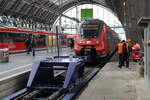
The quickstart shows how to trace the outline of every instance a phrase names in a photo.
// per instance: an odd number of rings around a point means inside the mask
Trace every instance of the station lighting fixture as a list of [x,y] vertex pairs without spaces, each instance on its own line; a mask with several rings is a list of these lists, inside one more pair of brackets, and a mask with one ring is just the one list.
[[126,2],[124,0],[123,5],[124,6],[126,6]]

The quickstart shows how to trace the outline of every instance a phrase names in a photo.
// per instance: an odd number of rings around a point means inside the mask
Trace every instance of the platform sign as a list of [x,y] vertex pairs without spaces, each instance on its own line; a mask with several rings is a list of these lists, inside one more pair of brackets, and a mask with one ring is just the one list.
[[82,21],[86,19],[90,19],[93,18],[93,9],[81,9],[81,19]]

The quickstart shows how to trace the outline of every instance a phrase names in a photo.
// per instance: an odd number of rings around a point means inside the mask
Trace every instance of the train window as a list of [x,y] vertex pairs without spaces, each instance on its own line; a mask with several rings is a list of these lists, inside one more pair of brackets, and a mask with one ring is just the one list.
[[66,44],[66,36],[61,35],[60,37],[59,35],[59,44],[62,46]]
[[46,35],[38,35],[37,37],[36,35],[36,40],[37,46],[46,46]]
[[8,36],[8,38],[13,40],[13,42],[24,42],[26,37],[25,38],[25,34],[23,33],[9,33]]
[[0,43],[2,43],[4,38],[3,35],[4,34],[0,32]]
[[98,34],[98,27],[92,28],[94,27],[90,28],[81,28],[81,33],[82,33],[84,38],[92,38],[97,36]]
[[88,24],[84,24],[86,25],[82,24],[80,30],[80,34],[81,38],[89,38],[87,39],[95,38],[99,36],[102,30],[102,26],[104,25],[100,24],[90,24],[92,25]]
[[115,39],[113,35],[112,36],[112,32],[108,31],[107,34],[107,39],[109,43],[110,44],[114,44],[114,39]]
[[0,32],[0,34],[1,40],[0,38],[1,42],[4,42],[8,40],[8,34],[5,32]]

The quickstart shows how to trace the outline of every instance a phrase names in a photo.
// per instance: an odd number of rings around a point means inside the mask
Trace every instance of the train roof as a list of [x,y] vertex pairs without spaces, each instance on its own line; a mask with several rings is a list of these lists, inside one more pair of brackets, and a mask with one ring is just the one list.
[[[12,32],[10,33],[15,32],[20,33],[33,34],[33,33],[40,34],[44,34],[47,35],[45,34],[50,35],[56,35],[56,33],[47,32],[42,31],[44,32],[40,31],[34,31],[21,29],[11,28],[0,27],[0,32]],[[57,33],[59,35],[69,35],[65,33],[66,34],[62,33]]]
[[100,25],[105,23],[101,20],[97,19],[89,19],[81,23],[81,25],[99,25],[100,23]]

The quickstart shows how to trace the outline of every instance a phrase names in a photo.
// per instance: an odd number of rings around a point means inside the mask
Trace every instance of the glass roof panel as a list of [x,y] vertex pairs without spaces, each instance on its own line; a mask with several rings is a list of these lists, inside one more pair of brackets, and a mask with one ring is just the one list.
[[[85,5],[80,5],[76,7],[74,7],[71,9],[65,11],[64,14],[71,17],[76,18],[80,20],[82,19],[80,17],[81,13],[81,9],[85,9],[89,8],[94,10],[93,13],[93,18],[102,20],[115,31],[117,32],[121,40],[122,39],[126,39],[125,32],[122,25],[117,17],[117,16],[108,9],[102,6],[89,4],[83,4]],[[76,33],[76,29],[78,26],[78,24],[76,22],[66,18],[62,17],[61,18],[61,24],[64,29],[64,33],[76,34],[74,33]],[[60,22],[58,19],[56,22],[56,25],[59,25],[60,23]]]
[[69,0],[48,0],[51,2],[57,5],[63,4],[65,2]]

